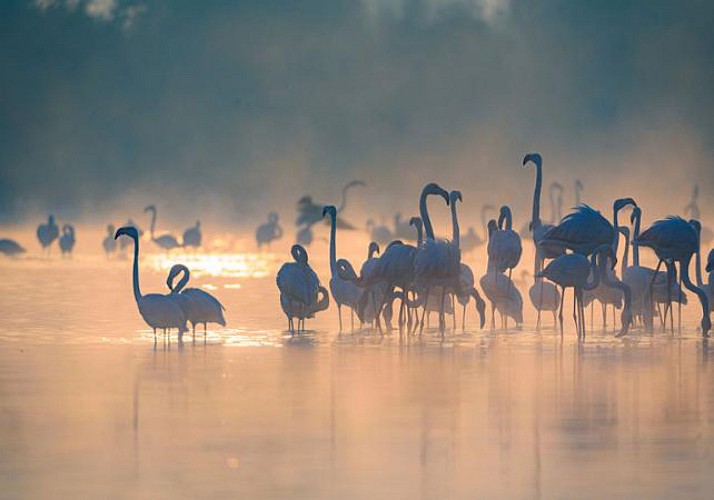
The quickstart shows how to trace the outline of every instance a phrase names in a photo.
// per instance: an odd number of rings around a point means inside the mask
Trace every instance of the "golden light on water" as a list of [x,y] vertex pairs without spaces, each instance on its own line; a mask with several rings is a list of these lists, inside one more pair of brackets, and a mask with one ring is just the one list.
[[148,266],[156,271],[168,272],[172,266],[178,263],[186,265],[190,270],[192,277],[251,278],[264,278],[269,276],[274,270],[276,259],[273,254],[249,253],[157,253],[148,255],[145,262]]

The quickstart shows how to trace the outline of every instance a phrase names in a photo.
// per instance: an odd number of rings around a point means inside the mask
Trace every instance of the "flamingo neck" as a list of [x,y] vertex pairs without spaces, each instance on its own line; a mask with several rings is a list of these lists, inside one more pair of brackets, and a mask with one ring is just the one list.
[[691,281],[689,274],[689,267],[691,260],[691,254],[680,262],[680,276],[686,288],[697,295],[701,304],[703,312],[703,317],[702,322],[704,322],[704,318],[708,316],[709,312],[709,303],[707,294],[699,287],[694,285]]
[[630,239],[628,233],[624,234],[625,241],[625,245],[621,267],[621,275],[624,279],[624,274],[627,268],[628,268],[629,254]]
[[583,288],[584,291],[589,291],[593,290],[599,286],[600,280],[600,275],[604,267],[601,263],[600,268],[598,268],[597,264],[598,258],[597,254],[593,254],[590,265],[591,273],[594,281],[585,284]]
[[420,215],[423,223],[426,239],[434,239],[434,234],[433,229],[428,212],[427,203],[428,192],[423,192],[420,198]]
[[618,227],[619,229],[618,216],[618,210],[614,208],[613,221],[614,234],[613,238],[612,247],[616,255],[618,250],[619,244],[619,232]]
[[640,222],[641,217],[639,214],[635,214],[635,219],[633,239],[633,266],[639,267],[639,243],[638,239],[639,239],[640,228],[641,220]]
[[550,224],[555,224],[556,222],[556,206],[554,194],[554,191],[551,186],[551,188],[549,191],[549,198],[550,202],[551,212]]
[[580,187],[576,185],[575,190],[576,206],[579,206],[581,203],[581,196]]
[[139,278],[139,239],[132,236],[135,245],[134,252],[133,268],[132,273],[133,291],[135,299],[138,303],[142,297],[140,289]]
[[460,248],[460,230],[458,220],[456,207],[457,203],[455,199],[451,205],[452,227],[452,235],[453,243],[456,248]]
[[418,224],[416,225],[417,235],[417,240],[418,246],[421,246],[423,242],[423,226],[422,224]]
[[152,214],[152,216],[150,228],[150,233],[152,240],[154,239],[156,220],[157,216],[157,212],[155,208],[151,210]]
[[338,271],[336,261],[336,214],[330,213],[331,222],[330,241],[330,266],[331,274],[334,278],[338,276]]
[[536,231],[534,230],[541,225],[540,216],[540,202],[542,186],[542,166],[536,162],[536,181],[534,191],[532,213],[532,231]]
[[190,278],[190,274],[189,269],[185,266],[181,266],[180,270],[184,273],[181,279],[173,290],[173,293],[180,293],[186,286]]

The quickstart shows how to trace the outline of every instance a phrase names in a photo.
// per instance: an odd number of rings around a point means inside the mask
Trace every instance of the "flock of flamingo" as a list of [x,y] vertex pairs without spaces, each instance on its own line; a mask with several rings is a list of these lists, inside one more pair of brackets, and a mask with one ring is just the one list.
[[[372,240],[358,273],[348,260],[337,257],[337,229],[352,231],[355,227],[338,215],[345,209],[347,190],[365,183],[356,180],[343,187],[340,207],[318,204],[307,195],[298,201],[297,242],[291,249],[292,262],[283,263],[276,276],[281,308],[287,317],[290,334],[303,332],[306,320],[329,308],[330,296],[337,306],[340,333],[343,329],[343,307],[349,310],[353,330],[356,316],[360,324],[391,332],[396,302],[398,329],[421,335],[431,313],[437,313],[440,336],[445,336],[447,315],[453,316],[453,329],[457,327],[456,303],[461,304],[462,328],[465,328],[467,305],[473,301],[482,329],[486,321],[486,305],[479,288],[489,303],[491,328],[496,329],[496,313],[500,315],[501,329],[507,329],[509,318],[519,326],[523,321],[523,298],[511,274],[521,261],[523,250],[521,235],[531,238],[535,246],[534,273],[528,296],[537,313],[536,328],[541,327],[541,313],[552,313],[554,325],[563,333],[564,290],[573,288],[573,318],[579,341],[586,337],[585,307],[598,301],[602,304],[603,326],[607,323],[607,308],[621,309],[618,337],[626,334],[635,325],[652,332],[656,317],[664,330],[669,316],[670,330],[674,331],[673,303],[679,304],[679,325],[681,330],[681,305],[688,302],[682,285],[698,297],[702,310],[700,332],[706,338],[711,327],[710,312],[714,290],[714,249],[709,253],[706,265],[708,284],[702,282],[701,241],[711,242],[713,232],[699,223],[698,188],[686,210],[689,220],[676,216],[665,217],[641,232],[642,210],[631,197],[614,200],[611,220],[579,200],[583,186],[578,180],[575,185],[576,207],[561,220],[563,186],[555,182],[549,186],[553,223],[544,223],[539,215],[544,167],[539,153],[525,155],[522,166],[535,166],[536,173],[531,220],[518,232],[514,231],[512,211],[506,204],[499,209],[497,218],[487,220],[487,213],[497,210],[489,204],[481,209],[482,237],[472,229],[461,236],[457,206],[463,201],[461,191],[448,191],[435,183],[425,185],[418,200],[419,215],[403,221],[400,213],[395,216],[393,231],[370,220],[366,225]],[[202,323],[206,334],[208,323],[226,324],[223,305],[209,293],[197,288],[186,288],[191,272],[181,263],[172,267],[167,280],[169,293],[142,294],[139,283],[139,244],[142,232],[130,219],[122,228],[109,225],[102,245],[107,255],[126,248],[130,240],[134,242],[133,291],[140,315],[153,331],[177,329],[180,335]],[[312,226],[324,220],[330,227],[329,249],[330,279],[327,290],[309,264],[307,248],[313,240]],[[162,250],[202,246],[200,221],[184,231],[182,241],[170,234],[155,235],[157,211],[153,204],[143,210],[151,215],[150,240]],[[37,236],[44,253],[57,239],[63,255],[71,254],[76,241],[74,226],[64,223],[61,231],[51,214],[46,224],[38,225]],[[429,199],[441,200],[451,214],[451,239],[436,238],[427,205]],[[277,213],[270,213],[267,222],[258,227],[255,235],[259,249],[284,236]],[[487,269],[477,284],[473,270],[462,260],[462,254],[486,243]],[[0,238],[0,253],[13,256],[26,251],[16,241]],[[659,260],[655,269],[640,265],[640,248],[649,248]],[[625,207],[631,207],[630,224],[621,226],[618,215]],[[690,277],[689,268],[695,258],[695,285]],[[619,276],[616,271],[618,258],[622,259]]]
[[[640,232],[642,210],[632,198],[616,199],[613,204],[612,221],[579,200],[582,183],[576,182],[577,207],[561,220],[559,213],[563,187],[555,183],[551,187],[551,199],[558,224],[544,224],[540,217],[540,203],[543,179],[542,157],[537,153],[525,155],[522,164],[535,166],[536,176],[531,219],[524,231],[531,236],[535,249],[533,282],[529,290],[529,298],[537,313],[537,328],[541,327],[541,312],[551,312],[562,333],[565,289],[573,288],[573,317],[579,341],[586,336],[585,307],[597,300],[603,304],[603,324],[607,319],[607,306],[622,309],[618,336],[626,335],[634,324],[652,332],[655,316],[665,326],[669,315],[670,329],[674,331],[673,303],[679,304],[679,324],[681,329],[681,306],[687,299],[681,285],[697,296],[702,308],[700,327],[705,338],[710,330],[710,297],[714,291],[714,249],[708,256],[706,270],[709,274],[709,284],[702,281],[700,246],[703,237],[709,239],[712,233],[698,221],[697,189],[687,211],[692,217],[689,221],[674,215],[658,221]],[[408,224],[417,234],[415,246],[392,236],[408,234],[399,215],[395,219],[395,232],[369,221],[368,228],[373,240],[358,274],[349,260],[337,258],[336,237],[339,226],[338,209],[332,205],[323,206],[321,216],[331,223],[329,246],[330,270],[329,293],[309,264],[307,250],[299,242],[290,249],[293,261],[283,264],[276,277],[281,303],[291,333],[303,331],[305,320],[328,308],[330,294],[337,306],[341,332],[343,306],[349,309],[353,328],[355,315],[362,324],[372,324],[381,331],[383,321],[387,330],[391,329],[395,301],[399,302],[398,321],[400,331],[422,334],[429,312],[438,313],[440,335],[445,335],[447,315],[452,315],[456,329],[455,302],[463,306],[462,327],[466,318],[466,306],[473,299],[482,329],[485,323],[485,302],[477,289],[473,270],[461,260],[462,251],[469,251],[483,242],[471,229],[468,247],[462,245],[457,208],[463,197],[459,191],[449,191],[431,182],[423,188],[419,200],[419,217],[412,217]],[[495,328],[496,311],[501,317],[501,328],[507,328],[509,318],[519,325],[523,320],[523,299],[512,277],[512,272],[520,262],[523,248],[520,234],[514,230],[510,206],[502,206],[497,218],[487,221],[487,270],[477,283],[491,306],[491,327]],[[429,197],[440,198],[450,210],[452,229],[451,240],[435,237],[427,205]],[[640,248],[650,248],[659,260],[655,269],[639,265]],[[630,228],[619,224],[618,215],[626,207],[631,207]],[[615,270],[622,237],[625,241],[619,278]],[[693,257],[696,261],[696,285],[690,278],[689,269]],[[319,220],[312,209],[310,221]],[[493,207],[486,206],[481,219]],[[628,262],[632,245],[633,263]],[[379,254],[379,244],[387,247]]]

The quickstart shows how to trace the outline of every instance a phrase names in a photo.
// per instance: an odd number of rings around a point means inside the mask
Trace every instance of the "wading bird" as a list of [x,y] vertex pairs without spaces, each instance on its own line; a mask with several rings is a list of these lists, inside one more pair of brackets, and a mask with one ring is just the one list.
[[[170,297],[178,303],[184,313],[186,319],[192,326],[193,337],[195,340],[195,334],[196,324],[204,324],[204,342],[207,335],[207,322],[216,323],[225,327],[226,323],[224,316],[225,307],[213,295],[198,288],[185,288],[189,281],[190,277],[190,272],[187,266],[180,264],[176,264],[171,268],[166,281],[168,287],[171,291]],[[175,287],[173,285],[173,281],[180,272],[184,274]]]
[[26,251],[20,244],[15,241],[11,239],[0,239],[0,253],[1,253],[7,256],[14,256],[19,255],[26,252]]
[[41,244],[43,251],[47,250],[49,254],[51,244],[59,237],[59,229],[56,223],[53,215],[49,215],[47,224],[40,224],[37,229],[37,237]]
[[115,226],[112,224],[107,224],[107,233],[105,237],[102,242],[102,246],[107,256],[111,255],[115,252],[117,244],[115,238],[114,240]]
[[75,230],[73,226],[69,224],[64,224],[62,228],[62,233],[59,239],[59,244],[62,255],[71,255],[76,242],[75,235]]
[[[304,320],[313,317],[318,312],[326,309],[329,305],[329,296],[326,289],[320,285],[319,278],[309,265],[307,252],[301,245],[292,245],[291,252],[294,262],[286,263],[282,265],[277,274],[276,283],[280,292],[280,302],[289,324],[289,331],[293,333],[302,331],[304,327]],[[294,319],[298,319],[298,327],[296,331],[294,324]]]
[[157,210],[154,205],[145,206],[144,212],[152,212],[150,230],[151,240],[159,247],[167,251],[181,246],[175,237],[170,234],[165,234],[158,237],[155,236],[155,230],[157,215]]
[[268,221],[257,227],[256,234],[256,240],[258,248],[260,250],[264,244],[270,247],[270,243],[283,237],[283,229],[278,223],[279,217],[277,213],[271,212],[268,216]]
[[183,234],[182,246],[187,247],[199,248],[202,243],[202,237],[201,226],[200,221],[196,221],[195,226],[190,227],[185,230]]

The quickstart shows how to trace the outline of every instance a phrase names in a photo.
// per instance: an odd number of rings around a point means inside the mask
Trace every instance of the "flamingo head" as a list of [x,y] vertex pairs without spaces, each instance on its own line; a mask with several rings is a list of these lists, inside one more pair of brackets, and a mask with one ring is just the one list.
[[72,233],[73,231],[73,227],[69,224],[64,224],[62,227],[62,233],[65,234]]
[[701,222],[695,219],[691,219],[687,222],[694,228],[696,232],[698,237],[700,236],[702,227]]
[[641,208],[636,206],[635,206],[632,211],[630,218],[630,222],[633,223],[636,222],[634,221],[641,218]]
[[115,226],[112,224],[108,224],[107,227],[107,232],[109,235],[113,235],[115,231]]
[[422,225],[422,221],[420,217],[411,217],[409,223],[410,226],[419,227]]
[[274,212],[272,212],[268,215],[268,219],[269,223],[277,223],[279,219],[278,214]]
[[542,158],[540,154],[538,153],[531,153],[526,155],[525,156],[522,163],[524,167],[528,162],[532,162],[539,168],[543,167],[542,166]]
[[350,262],[345,259],[338,259],[336,263],[337,267],[338,275],[340,279],[348,281],[353,281],[359,279],[353,267]]
[[145,213],[151,211],[156,211],[156,209],[155,205],[152,204],[145,207],[144,210]]
[[312,197],[308,195],[301,197],[298,201],[298,206],[307,206],[312,205]]
[[198,230],[199,229],[201,224],[200,221],[197,220],[195,224],[195,226]]
[[123,226],[117,230],[115,234],[114,239],[116,239],[120,236],[125,235],[130,237],[134,239],[134,240],[138,240],[139,236],[138,231],[136,227],[130,226]]
[[48,217],[48,225],[54,225],[55,221],[54,216],[50,214]]
[[714,249],[712,249],[709,253],[708,255],[706,267],[706,272],[708,273],[714,271]]
[[168,287],[171,291],[174,291],[173,282],[175,278],[179,273],[184,272],[188,279],[189,274],[189,270],[185,265],[181,264],[175,264],[170,270],[167,278],[166,283]]
[[618,226],[618,229],[619,233],[623,235],[627,238],[631,237],[630,236],[630,231],[628,227],[626,226]]
[[442,197],[445,201],[448,206],[449,204],[449,193],[439,185],[435,183],[428,183],[423,189],[422,193],[422,197],[429,195],[438,195]]
[[611,271],[616,266],[617,262],[617,257],[611,244],[604,244],[599,246],[594,250],[593,254],[593,258],[598,257],[596,258],[600,259],[604,257],[609,264]]
[[454,205],[456,201],[462,202],[462,194],[459,190],[454,190],[449,193],[449,202]]
[[628,198],[624,198],[618,199],[614,202],[614,211],[617,212],[623,208],[627,206],[637,207],[637,205],[634,199],[629,197]]
[[372,258],[374,254],[379,254],[380,250],[379,246],[377,242],[373,241],[369,243],[368,250],[368,258]]
[[323,218],[329,213],[332,218],[336,218],[337,210],[335,206],[332,205],[328,205],[323,208],[323,210],[322,214]]
[[294,244],[291,248],[291,254],[296,263],[300,263],[306,265],[308,264],[308,255],[306,250],[303,246],[298,244]]
[[581,180],[577,179],[575,182],[575,186],[576,190],[583,190],[584,188],[584,186]]
[[503,205],[499,211],[499,215],[497,223],[497,227],[500,229],[503,229],[503,223],[505,220],[506,224],[505,229],[511,229],[512,212],[509,206]]

